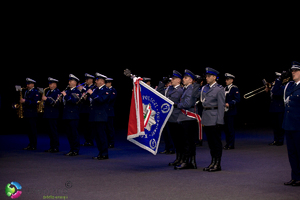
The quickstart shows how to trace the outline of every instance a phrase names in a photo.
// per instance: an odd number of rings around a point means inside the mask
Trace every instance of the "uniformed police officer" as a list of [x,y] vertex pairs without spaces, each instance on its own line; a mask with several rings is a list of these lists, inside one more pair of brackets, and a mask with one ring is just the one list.
[[145,77],[143,77],[143,81],[148,85],[151,86],[151,78]]
[[[166,146],[166,150],[170,151],[170,146],[172,146],[167,143],[171,143],[173,141],[175,147],[176,153],[176,159],[172,162],[169,163],[169,166],[176,166],[180,161],[182,157],[183,153],[183,149],[181,147],[180,142],[180,134],[182,134],[181,127],[178,123],[177,119],[180,112],[181,112],[179,108],[174,108],[172,113],[168,120],[167,125],[169,129],[171,137],[171,142],[170,140],[169,142],[167,137],[163,137],[167,139],[165,139]],[[172,78],[171,81],[171,85],[164,89],[165,84],[168,80],[167,79],[169,78],[164,78],[164,81],[159,83],[158,88],[157,86],[157,91],[164,95],[171,100],[176,104],[178,104],[183,93],[183,89],[180,84],[182,79],[182,74],[175,70],[173,70]]]
[[271,91],[270,92],[271,101],[269,111],[271,114],[272,122],[274,137],[274,141],[268,145],[272,146],[282,146],[284,141],[284,129],[282,128],[282,124],[284,113],[284,106],[283,95],[285,86],[282,81],[280,77],[281,77],[281,73],[275,72],[276,78],[275,82],[271,89],[268,88],[270,87],[266,87],[267,92]]
[[284,91],[284,95],[285,109],[283,122],[282,126],[285,131],[286,137],[287,147],[289,160],[292,171],[291,176],[292,179],[288,182],[284,183],[285,185],[300,186],[300,128],[299,124],[300,120],[300,63],[294,61],[291,68],[293,81],[289,82],[286,86]]
[[232,85],[235,78],[235,76],[231,74],[227,73],[225,73],[226,82],[225,93],[225,113],[224,120],[225,124],[224,129],[226,140],[226,145],[222,148],[224,148],[224,150],[234,149],[235,147],[235,132],[234,125],[235,117],[237,114],[237,105],[240,101],[240,93],[238,88],[236,85]]
[[114,138],[115,134],[114,123],[113,124],[115,115],[114,110],[114,106],[116,99],[117,95],[117,91],[116,90],[112,85],[113,79],[111,78],[106,78],[106,87],[110,90],[110,94],[108,102],[108,107],[107,112],[108,116],[108,120],[106,124],[106,133],[107,135],[109,148],[114,148]]
[[95,77],[94,76],[87,73],[85,73],[85,85],[77,88],[81,89],[82,95],[86,95],[85,96],[81,101],[80,108],[80,117],[79,130],[83,133],[85,141],[81,146],[93,146],[93,138],[91,129],[89,125],[89,110],[90,105],[89,94],[86,94],[88,90],[93,88],[94,86],[93,82],[94,82]]
[[36,82],[36,81],[30,78],[26,78],[27,88],[26,92],[25,90],[24,98],[20,100],[20,103],[23,103],[24,117],[26,119],[26,123],[29,127],[28,128],[28,133],[29,143],[27,147],[23,148],[25,150],[35,150],[37,146],[37,125],[36,127],[37,119],[37,108],[38,102],[40,99],[40,95],[38,91],[34,86]]
[[50,77],[48,78],[49,84],[49,90],[44,94],[46,95],[41,97],[44,102],[44,112],[43,116],[47,121],[49,129],[50,147],[50,149],[44,151],[47,152],[54,153],[59,152],[59,135],[57,129],[57,122],[59,115],[59,101],[55,103],[56,100],[61,93],[59,89],[57,87],[58,80]]
[[225,99],[225,95],[224,88],[216,82],[219,72],[212,68],[206,68],[206,77],[207,85],[204,86],[201,91],[200,99],[202,103],[203,107],[202,120],[202,124],[204,127],[204,131],[206,134],[211,156],[212,158],[211,164],[207,167],[202,170],[212,172],[221,170],[222,145],[221,138],[221,130],[220,126],[224,124]]
[[61,92],[63,96],[63,102],[64,106],[63,113],[63,117],[61,117],[65,120],[66,128],[67,135],[70,146],[70,151],[66,154],[64,155],[69,156],[77,156],[79,153],[80,145],[80,141],[78,132],[79,110],[79,106],[77,103],[81,97],[81,93],[77,88],[76,86],[79,81],[77,77],[70,73],[69,78],[69,86],[67,90]]
[[106,87],[105,82],[105,80],[107,77],[99,73],[95,73],[96,80],[95,82],[97,87],[93,90],[90,89],[87,91],[90,95],[90,99],[91,103],[90,106],[90,110],[89,121],[92,122],[92,130],[95,137],[95,139],[99,153],[97,156],[92,157],[93,159],[100,160],[108,159],[108,143],[107,136],[105,130],[105,126],[108,119],[108,113],[107,115],[109,97],[110,95],[110,90]]
[[[182,149],[183,153],[181,161],[173,168],[175,169],[197,169],[196,160],[195,161],[196,152],[196,148],[194,138],[193,126],[197,123],[197,120],[188,116],[181,111],[179,113],[177,121],[178,121],[182,128],[182,131],[180,137],[180,148]],[[174,108],[178,107],[177,108],[195,113],[197,112],[195,105],[197,98],[193,93],[195,89],[195,91],[199,90],[200,84],[194,84],[193,86],[193,81],[196,77],[192,71],[186,69],[184,75],[183,82],[184,86],[183,93],[178,104],[174,104]]]

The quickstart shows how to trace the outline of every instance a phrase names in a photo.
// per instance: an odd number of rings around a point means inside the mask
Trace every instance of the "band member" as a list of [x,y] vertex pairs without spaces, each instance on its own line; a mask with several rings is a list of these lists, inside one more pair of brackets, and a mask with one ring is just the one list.
[[[197,120],[188,116],[181,111],[179,113],[177,121],[178,121],[182,128],[182,132],[178,134],[180,134],[180,145],[183,152],[182,159],[173,169],[197,169],[196,160],[195,158],[196,154],[196,148],[194,138],[193,126],[197,123]],[[178,104],[174,104],[174,108],[178,108],[184,111],[189,111],[195,113],[197,112],[195,105],[197,99],[193,93],[194,90],[197,91],[200,85],[199,84],[193,85],[193,80],[197,77],[195,77],[194,73],[186,69],[184,75],[183,82],[184,86],[183,93]]]
[[210,149],[210,153],[212,158],[211,164],[207,167],[202,170],[212,172],[221,170],[222,145],[221,138],[221,130],[220,126],[224,124],[225,99],[224,88],[215,81],[217,81],[219,72],[214,69],[210,68],[206,68],[206,77],[207,85],[204,86],[201,91],[200,99],[202,103],[203,107],[202,118],[202,124],[207,137],[208,144]]
[[266,87],[266,92],[270,92],[271,101],[269,111],[271,114],[272,122],[274,137],[274,141],[268,145],[275,146],[282,146],[284,142],[284,129],[282,128],[282,124],[284,113],[284,106],[283,95],[285,86],[284,86],[282,81],[280,77],[281,77],[281,73],[275,72],[276,76],[277,76],[274,84],[270,90],[269,87]]
[[94,75],[96,76],[96,80],[95,82],[97,87],[93,90],[90,89],[87,91],[90,95],[90,102],[91,100],[90,110],[89,121],[92,122],[92,129],[99,152],[98,156],[91,157],[94,159],[101,160],[108,159],[108,143],[107,136],[105,130],[106,123],[108,119],[107,108],[108,110],[108,103],[110,94],[110,90],[105,86],[105,80],[107,77],[101,74],[97,73]]
[[78,132],[79,110],[79,106],[77,103],[81,97],[81,92],[77,89],[76,85],[79,80],[77,77],[70,73],[69,78],[69,86],[67,90],[60,92],[63,96],[63,102],[64,106],[63,111],[63,117],[62,117],[65,121],[66,127],[66,131],[68,139],[70,146],[70,151],[66,154],[64,155],[69,156],[77,156],[79,153],[80,145],[80,141]]
[[94,87],[93,83],[95,78],[94,76],[87,73],[85,75],[85,86],[79,86],[78,89],[81,90],[83,96],[84,95],[86,94],[87,95],[81,100],[80,109],[80,116],[79,131],[83,133],[85,141],[81,146],[93,146],[93,141],[92,132],[89,125],[89,110],[90,104],[89,97],[90,95],[85,93],[90,89]]
[[[156,90],[177,104],[179,103],[181,95],[182,95],[183,91],[182,86],[181,88],[180,83],[182,79],[182,75],[178,72],[175,70],[173,70],[173,74],[170,82],[168,77],[164,77],[162,81],[160,81]],[[178,108],[174,108],[172,113],[168,121],[163,130],[162,135],[164,139],[165,145],[165,150],[160,154],[174,154],[177,145],[177,149],[178,147],[177,143],[175,147],[174,139],[175,140],[177,139],[176,136],[180,127],[177,121],[178,115],[180,111]],[[176,150],[176,162],[169,163],[169,166],[173,166],[178,163],[180,159],[179,157],[179,153],[180,149]],[[171,132],[172,129],[172,134]]]
[[226,140],[226,145],[222,148],[225,150],[234,149],[235,147],[235,132],[234,125],[235,117],[237,114],[237,105],[240,101],[240,93],[238,87],[232,84],[235,78],[235,76],[234,75],[227,73],[225,73],[226,82],[225,93],[225,113],[224,120],[225,124],[224,129]]
[[26,92],[25,90],[24,98],[20,100],[20,103],[23,103],[24,115],[25,120],[26,118],[26,123],[28,126],[28,132],[27,132],[29,140],[29,143],[27,147],[23,148],[25,150],[35,150],[37,146],[37,124],[36,126],[37,120],[37,108],[38,102],[40,99],[40,95],[38,91],[34,86],[36,82],[35,80],[28,78],[26,78],[27,88]]
[[284,90],[284,97],[285,109],[283,122],[282,126],[285,131],[288,154],[290,165],[292,170],[291,173],[291,177],[292,179],[288,182],[284,183],[284,185],[300,186],[300,128],[299,124],[300,120],[300,63],[294,61],[291,68],[293,81],[289,82],[286,86]]
[[44,102],[44,112],[43,116],[47,121],[49,128],[50,148],[50,149],[44,151],[47,152],[54,153],[59,152],[59,135],[57,129],[57,120],[59,116],[59,101],[55,103],[56,100],[61,93],[59,89],[57,87],[58,80],[50,77],[48,78],[49,84],[49,90],[44,94],[46,95],[41,97]]
[[114,138],[115,134],[114,123],[114,115],[115,117],[114,110],[114,106],[116,99],[117,95],[117,91],[116,90],[112,85],[113,79],[111,78],[106,78],[106,87],[110,90],[110,94],[108,102],[108,107],[107,112],[108,116],[108,120],[106,124],[106,133],[107,135],[109,148],[114,148]]

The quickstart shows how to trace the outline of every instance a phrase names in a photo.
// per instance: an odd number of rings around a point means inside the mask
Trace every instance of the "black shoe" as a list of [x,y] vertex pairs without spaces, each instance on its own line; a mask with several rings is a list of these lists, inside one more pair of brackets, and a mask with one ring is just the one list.
[[50,153],[56,153],[60,151],[57,149],[51,149]]
[[196,159],[194,158],[196,158],[195,155],[190,157],[190,162],[189,162],[191,170],[192,169],[197,169]]
[[49,149],[44,151],[44,152],[49,153],[52,151],[52,148]]
[[167,152],[165,153],[167,154],[175,154],[175,151],[169,151]]
[[211,167],[212,168],[215,164],[216,160],[216,158],[212,158],[211,162],[209,166],[205,168],[203,168],[203,171],[209,171]]
[[226,150],[235,149],[235,147],[233,146],[226,146],[228,147],[224,146],[223,149]]
[[110,144],[108,148],[114,148],[114,144]]
[[77,152],[70,152],[72,151],[68,152],[68,153],[64,155],[67,156],[76,156],[80,154]]
[[166,154],[170,151],[165,150],[163,151],[158,153],[162,154]]
[[183,162],[178,165],[174,166],[175,171],[176,170],[187,169],[191,169],[190,166],[189,161],[189,157],[185,156],[183,156]]
[[80,145],[82,146],[94,146],[92,142],[86,142],[83,144]]
[[174,161],[169,163],[168,166],[175,166],[180,162],[181,158],[181,154],[180,153],[176,153],[176,159]]
[[26,146],[28,147],[23,148],[23,150],[36,150],[36,147]]
[[296,182],[291,185],[293,186],[300,186],[300,181],[296,181]]
[[216,162],[214,164],[208,171],[211,172],[221,171],[221,167],[220,162],[221,164],[221,158],[216,158]]
[[203,145],[203,140],[199,140],[201,141],[195,143],[196,147],[204,146]]
[[276,144],[274,145],[279,146],[283,146],[283,142],[276,142]]
[[289,182],[285,182],[284,185],[292,185],[297,182],[294,180],[290,180]]
[[102,160],[109,159],[108,155],[104,156],[98,155],[99,156],[92,157],[92,159],[97,160]]

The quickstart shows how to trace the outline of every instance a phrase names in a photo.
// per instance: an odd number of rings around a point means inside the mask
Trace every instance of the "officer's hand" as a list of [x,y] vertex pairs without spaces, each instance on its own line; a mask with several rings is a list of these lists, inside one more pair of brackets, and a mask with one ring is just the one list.
[[44,101],[48,98],[46,96],[42,96],[42,100]]
[[20,99],[20,103],[24,103],[25,101],[25,99]]
[[63,91],[60,93],[64,95],[62,96],[66,96],[66,93],[67,92]]
[[92,94],[93,92],[93,90],[89,89],[87,92],[87,93]]
[[229,104],[227,103],[224,105],[227,107],[229,107]]

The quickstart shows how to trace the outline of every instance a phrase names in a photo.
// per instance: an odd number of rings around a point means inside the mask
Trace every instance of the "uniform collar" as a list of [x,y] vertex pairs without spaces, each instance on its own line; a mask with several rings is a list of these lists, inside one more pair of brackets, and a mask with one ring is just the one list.
[[111,86],[108,88],[111,89],[113,87]]
[[193,84],[189,84],[189,85],[183,87],[186,89],[191,85]]
[[215,82],[211,85],[208,86],[211,88],[218,82]]
[[179,84],[175,86],[172,86],[176,89],[181,85]]
[[231,84],[226,86],[228,87],[226,88],[229,88],[233,85]]
[[100,89],[104,86],[106,85],[104,83],[103,85],[98,88]]
[[76,87],[76,86],[72,88],[69,89],[72,90]]
[[296,82],[295,83],[297,87],[299,85],[300,81]]
[[30,89],[28,89],[29,92],[33,90],[34,88],[34,87]]

